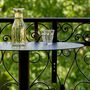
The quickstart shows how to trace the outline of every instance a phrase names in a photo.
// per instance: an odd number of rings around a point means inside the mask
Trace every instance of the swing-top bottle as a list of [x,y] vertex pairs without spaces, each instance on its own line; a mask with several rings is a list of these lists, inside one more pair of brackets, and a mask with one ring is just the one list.
[[14,22],[12,26],[11,37],[13,47],[14,46],[25,46],[26,44],[26,26],[23,20],[23,12],[24,8],[14,8],[15,16]]

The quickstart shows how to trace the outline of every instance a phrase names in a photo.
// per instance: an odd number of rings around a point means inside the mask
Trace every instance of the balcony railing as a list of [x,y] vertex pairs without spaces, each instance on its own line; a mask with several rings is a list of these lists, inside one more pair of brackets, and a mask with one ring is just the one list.
[[[74,42],[81,43],[85,45],[85,47],[71,50],[72,49],[66,50],[61,50],[49,52],[50,51],[44,52],[45,51],[40,52],[34,51],[30,52],[30,54],[32,57],[30,60],[30,90],[73,90],[89,90],[90,86],[90,76],[89,72],[90,68],[90,50],[89,52],[90,46],[90,18],[25,18],[24,21],[26,23],[27,27],[27,40],[28,42],[35,41],[37,42],[42,41],[41,36],[41,31],[47,29],[53,29],[55,30],[54,39],[53,41],[56,42],[60,41],[65,42]],[[9,75],[6,75],[12,79],[8,80],[4,81],[6,82],[0,82],[0,90],[4,90],[4,88],[8,88],[6,89],[9,90],[8,87],[12,87],[13,85],[16,89],[14,90],[18,89],[18,80],[15,78],[18,78],[18,73],[16,73],[18,66],[16,69],[14,64],[18,64],[18,56],[16,51],[12,52],[2,51],[0,53],[0,64],[1,72],[5,72]],[[0,18],[0,41],[3,42],[10,42],[11,40],[11,27],[14,20],[15,19],[9,18]],[[52,63],[56,63],[56,68],[55,66],[56,72],[53,73],[50,69],[51,65],[53,70],[53,67]],[[11,71],[15,69],[15,73]],[[48,78],[45,78],[45,74],[46,76]],[[52,58],[50,57],[51,55],[52,57]],[[2,68],[3,66],[4,68],[4,69]],[[7,66],[10,65],[12,66]]]

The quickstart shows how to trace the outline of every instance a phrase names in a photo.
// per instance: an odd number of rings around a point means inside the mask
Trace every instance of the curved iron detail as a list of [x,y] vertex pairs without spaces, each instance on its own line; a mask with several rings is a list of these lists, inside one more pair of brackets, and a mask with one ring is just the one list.
[[[41,34],[39,29],[37,32],[34,30],[31,32],[29,31],[31,38],[35,39],[36,37],[37,41],[36,39],[37,42],[40,41],[41,37]],[[49,29],[46,25],[42,23],[38,23],[38,29],[41,25],[42,26],[47,29]],[[31,28],[29,27],[34,27],[34,24],[30,24],[27,28],[26,30],[29,30]],[[27,36],[27,40],[30,41],[30,40]]]
[[71,50],[69,49],[65,50],[63,50],[60,52],[64,55],[62,56],[69,57],[71,54]]
[[5,51],[1,51],[0,63],[1,65],[2,62]]
[[[62,41],[65,42],[69,40],[74,36],[76,41],[77,40],[77,41],[81,39],[85,42],[90,42],[90,31],[88,30],[88,31],[79,32],[79,33],[77,32],[80,26],[81,27],[82,25],[89,24],[89,23],[80,23],[77,26],[73,26],[73,24],[65,23],[64,24],[60,24],[60,23],[58,24],[58,34],[59,34],[60,40],[57,41]],[[65,34],[67,34],[68,33],[68,37],[64,37],[65,39],[62,39],[64,35],[65,36]],[[74,28],[75,27],[75,28]],[[62,35],[61,34],[62,34]],[[61,37],[60,36],[61,36]]]
[[62,84],[61,85],[61,80],[58,74],[57,73],[57,78],[59,82],[60,87]]
[[18,82],[14,76],[9,72],[6,66],[4,61],[5,51],[2,53],[2,59],[1,57],[2,63],[2,64],[7,73],[9,74],[14,81],[18,84]]
[[57,56],[61,56],[62,52],[62,50],[58,50],[57,52]]
[[84,62],[88,65],[90,65],[90,61],[88,61],[88,58],[90,60],[90,54],[86,54],[84,57]]
[[84,31],[83,35],[82,36],[83,40],[86,42],[90,42],[90,31]]
[[[31,52],[33,55],[34,53],[34,60],[35,61],[31,60],[31,57],[29,61],[31,62],[29,63],[38,63],[39,62],[41,57],[39,53],[37,52],[33,52],[35,53]],[[36,57],[36,58],[35,59],[35,57]]]
[[78,90],[75,88],[78,88],[76,87],[82,83],[90,84],[90,81],[81,81],[79,82],[75,85],[75,86],[73,90]]
[[[37,43],[39,41],[41,37],[40,32],[41,31],[35,32],[35,30],[33,30],[33,32],[28,31],[30,32],[29,33],[32,39],[33,37],[34,39],[37,38]],[[29,25],[28,26],[26,30],[29,30],[30,28],[31,27],[35,28],[34,27],[34,23],[33,23]],[[41,23],[38,23],[38,26],[42,25],[44,27],[47,29],[49,28],[47,27],[45,27],[47,26]],[[30,40],[27,35],[27,40],[30,41]]]
[[[79,72],[81,72],[81,73],[85,79],[86,79],[89,84],[90,84],[90,80],[81,69],[78,63],[77,57],[78,53],[79,52],[81,48],[77,49],[74,49],[74,56],[71,64],[68,71],[64,80],[64,83],[62,84],[60,83],[61,88],[63,88],[62,90],[65,90],[65,85],[68,77],[75,63],[76,63],[77,69],[78,67]],[[84,58],[84,62],[88,65],[90,65],[90,62],[88,61],[89,59],[87,58],[90,58],[90,53],[86,54],[85,54]],[[65,56],[63,53],[64,50],[61,50],[60,55],[62,55],[62,53],[65,57],[70,56],[66,54]],[[76,88],[77,85],[80,85],[78,84],[74,87]],[[77,89],[73,89],[75,90]],[[62,86],[63,84],[63,87]]]
[[75,36],[75,40],[80,40],[80,39],[84,41],[84,42],[88,42],[88,40],[90,36],[90,31],[88,30],[89,31],[85,31],[85,30],[78,33],[74,33],[82,26],[87,24],[89,23],[81,23],[77,25],[74,29],[73,35],[74,34],[75,34],[74,38]]
[[27,31],[31,26],[35,25],[32,23],[28,25],[26,29]]
[[76,34],[75,36],[75,40],[78,40],[83,37],[82,36],[81,34]]
[[[36,82],[40,77],[46,69],[49,64],[50,60],[49,52],[47,52],[48,59],[46,64],[44,68],[39,74],[33,82],[31,83],[30,88],[31,88],[36,84],[38,83]],[[47,84],[43,83],[44,84],[49,87]]]
[[62,30],[64,33],[68,32],[68,31],[70,27],[73,31],[73,28],[70,24],[66,23],[64,23],[61,28],[62,28]]
[[5,52],[6,51],[1,51],[1,61],[3,64],[3,60]]
[[39,30],[38,32],[34,32],[34,30],[31,34],[31,37],[35,39],[36,38],[37,38],[37,42],[40,40],[41,36],[39,33]]
[[0,28],[0,35],[6,27],[12,23],[8,23],[2,28]]
[[[31,87],[29,88],[31,88],[37,84],[42,84],[47,87],[46,90],[50,90],[49,85],[43,82],[37,82],[33,83]],[[41,88],[40,87],[40,89],[41,89]]]
[[42,23],[37,23],[40,25],[44,27],[44,28],[48,30],[49,29],[46,25]]
[[90,42],[90,31],[85,31],[79,34],[76,34],[75,36],[75,40],[80,40],[81,39],[85,42]]
[[[11,61],[12,59],[14,63],[19,63],[18,56],[18,52],[14,52],[16,53],[13,53],[11,57],[12,57]],[[17,60],[17,61],[16,62],[16,60]]]
[[26,40],[30,42],[30,37],[29,39],[30,35],[32,38],[32,33],[29,29],[32,27],[34,27],[34,24],[32,23],[28,25],[27,26],[26,30],[28,34],[27,35],[29,36],[25,37],[28,39]]
[[[58,34],[60,31],[60,35],[59,36],[62,36],[61,33],[64,34],[67,34],[69,31],[69,34],[67,38],[63,40],[62,37],[60,38],[61,39],[57,41],[61,41],[66,42],[67,41],[72,37],[73,33],[73,26],[72,25],[68,23],[64,23],[64,24],[61,25],[61,24],[58,25],[58,29],[61,29],[59,30],[58,30]],[[64,36],[66,35],[62,35]]]
[[[11,40],[11,35],[9,34],[10,35],[5,34],[7,35],[4,34],[2,38],[4,39],[2,40],[6,42]],[[0,28],[0,34],[2,34],[5,29],[10,25],[11,25],[11,23],[7,23],[4,27]]]
[[11,40],[11,36],[9,35],[4,35],[3,37],[3,41],[7,42],[7,41]]
[[[76,54],[75,53],[75,49],[74,52],[74,56],[72,60],[69,68],[65,76],[65,78],[63,82],[61,82],[61,79],[59,83],[60,85],[60,90],[65,90],[66,86],[65,88],[65,85],[70,73],[71,73],[71,71],[75,63]],[[61,50],[60,54],[57,56],[63,56],[67,58],[68,57],[70,57],[71,53],[71,52],[70,48],[69,50]],[[58,77],[60,78],[60,76]]]
[[16,85],[18,88],[18,84],[14,82],[7,82],[5,83],[0,86],[0,90],[5,90],[3,89],[5,86],[10,87],[12,86],[10,85]]
[[[84,73],[81,69],[78,63],[77,58],[77,57],[75,59],[76,65],[78,69],[88,82],[89,80],[90,82],[90,80]],[[76,54],[76,57],[77,55],[77,54],[79,50],[79,48]],[[84,59],[84,61],[85,61],[85,60]]]
[[78,64],[76,60],[76,64],[79,70],[84,77],[89,81],[90,81],[90,79],[83,73]]
[[[72,68],[73,67],[75,62],[76,54],[74,55],[74,59],[73,59],[69,69],[67,73],[65,78],[63,86],[64,85],[65,86],[66,81]],[[74,49],[74,51],[75,51],[75,50]]]

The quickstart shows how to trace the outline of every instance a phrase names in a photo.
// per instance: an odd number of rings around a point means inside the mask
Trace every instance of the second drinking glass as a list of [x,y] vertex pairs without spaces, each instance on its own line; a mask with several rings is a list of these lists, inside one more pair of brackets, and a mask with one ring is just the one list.
[[53,41],[54,34],[54,30],[46,30],[42,31],[42,39],[44,43],[45,41],[47,45],[51,45]]

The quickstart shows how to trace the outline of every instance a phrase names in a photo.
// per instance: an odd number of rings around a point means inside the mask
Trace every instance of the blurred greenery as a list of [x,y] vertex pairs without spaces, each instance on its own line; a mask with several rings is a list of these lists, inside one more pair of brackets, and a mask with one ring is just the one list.
[[7,0],[0,0],[0,17],[11,17],[13,16],[12,11],[13,8],[20,7],[21,9],[21,7],[25,8],[25,17],[89,17],[90,15],[90,1],[88,0],[66,0],[68,1],[64,0],[47,0],[49,1],[43,0],[23,0],[25,1],[21,0],[15,0],[11,1]]
[[[0,0],[0,18],[12,18],[14,17],[13,8],[25,8],[24,13],[24,18],[31,18],[36,17],[34,18],[45,17],[64,17],[71,18],[78,17],[76,18],[83,17],[81,18],[85,17],[90,18],[90,0]],[[43,74],[35,81],[40,83],[36,83],[30,90],[46,90],[47,88],[48,87],[44,84],[39,82],[44,82],[52,88],[52,90],[60,90],[60,84],[63,84],[67,73],[70,67],[70,66],[75,58],[75,51],[77,51],[77,49],[75,50],[70,50],[58,51],[57,70],[58,76],[60,79],[60,80],[58,79],[57,83],[52,83],[51,80],[51,64],[50,60],[49,63],[48,60],[47,53],[43,51],[38,51],[40,52],[34,51],[30,52],[30,75],[30,83],[34,82],[33,81],[40,73],[45,67],[47,63],[48,62],[48,65]],[[88,78],[89,80],[90,76],[89,72],[90,70],[90,48],[88,47],[83,47],[85,48],[81,48],[77,54],[77,62],[80,68],[83,72]],[[9,71],[16,79],[17,81],[18,79],[18,52],[13,52],[9,51],[11,52],[5,52],[4,59],[5,65]],[[87,79],[80,73],[75,63],[74,64],[68,77],[65,84],[66,90],[73,90],[74,86],[80,81],[83,81]],[[10,81],[14,81],[7,72],[6,73],[4,66],[3,68],[3,63],[1,60],[2,52],[0,52],[0,90],[18,90],[18,87],[15,85],[11,84],[6,86],[6,85],[1,89],[2,84],[4,84]],[[59,31],[57,36],[60,41],[66,40],[70,36],[73,31],[78,25],[78,23],[59,23]],[[90,28],[90,25],[86,24],[84,25],[82,25],[79,27],[78,28],[73,35],[68,41],[72,41],[75,42],[75,41],[79,42],[83,41],[82,35],[84,35],[84,32],[87,31],[89,32]],[[6,35],[10,35],[11,27],[11,25],[8,25],[8,27],[6,27],[0,35],[0,41],[3,41],[3,36]],[[88,90],[90,89],[90,85],[86,83],[80,83],[76,88],[76,90]],[[32,26],[28,29],[28,33],[29,33],[33,32],[34,27]],[[62,31],[60,26],[64,26],[65,25],[68,30],[64,31],[66,30]],[[41,25],[38,27],[41,33],[42,29],[44,29],[46,28]],[[5,25],[5,23],[0,23],[0,31]],[[49,29],[51,25],[50,23],[42,23],[45,24]],[[34,39],[30,36],[28,36],[31,42]],[[12,56],[14,53],[14,60],[12,60]],[[72,29],[70,25],[74,26],[73,27]],[[64,29],[66,28],[62,27]],[[29,24],[31,23],[26,23]],[[10,37],[9,40],[10,42]]]

